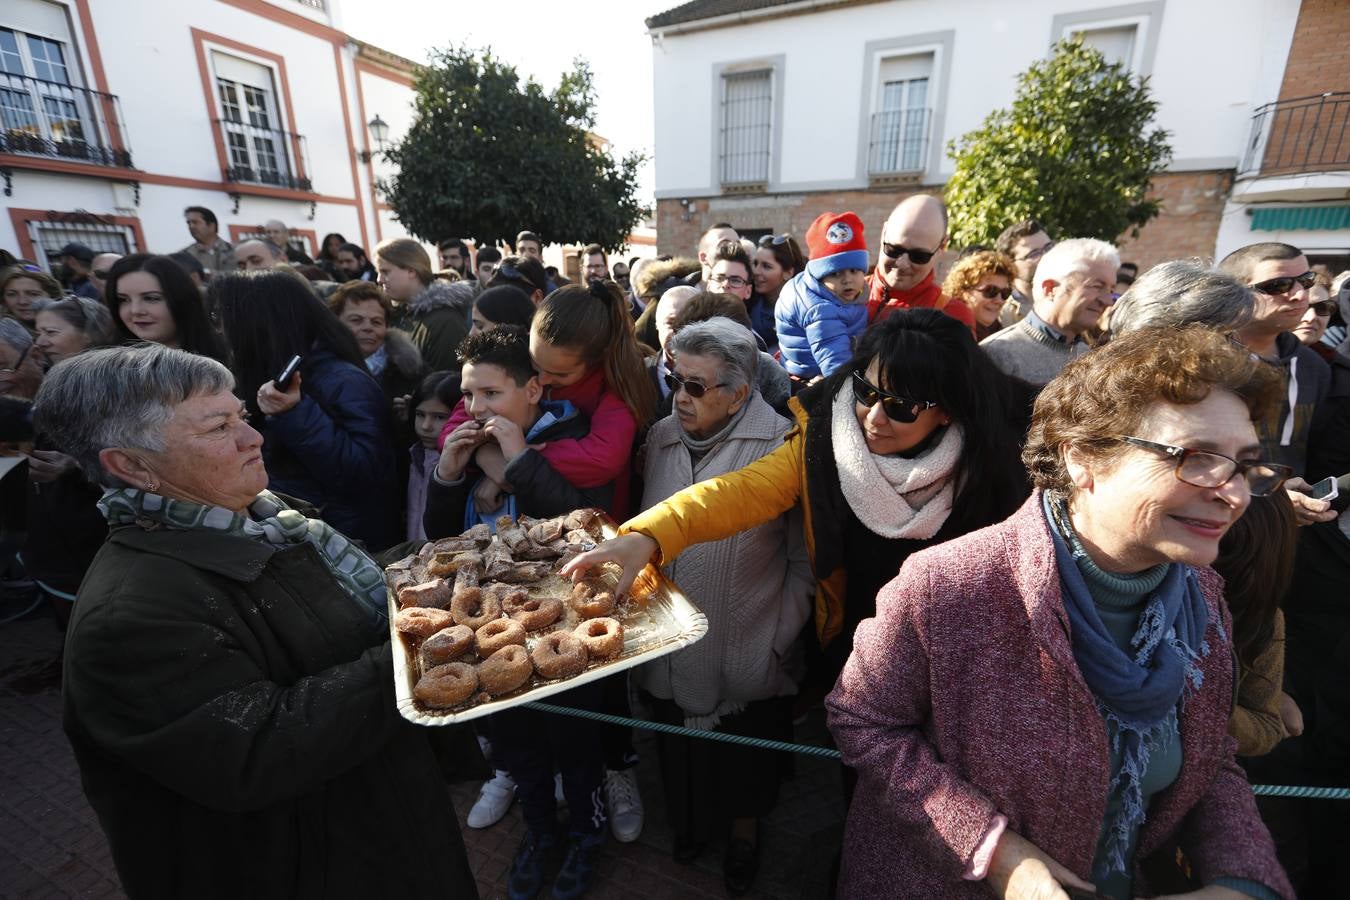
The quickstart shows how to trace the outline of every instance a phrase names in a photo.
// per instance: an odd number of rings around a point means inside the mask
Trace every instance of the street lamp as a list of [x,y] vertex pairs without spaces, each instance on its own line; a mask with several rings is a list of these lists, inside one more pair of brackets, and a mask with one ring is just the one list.
[[[389,125],[381,119],[377,112],[374,117],[367,125],[371,137],[376,145],[379,152],[383,152],[385,143],[389,132]],[[373,156],[372,152],[368,149],[359,154],[363,163],[370,163]]]

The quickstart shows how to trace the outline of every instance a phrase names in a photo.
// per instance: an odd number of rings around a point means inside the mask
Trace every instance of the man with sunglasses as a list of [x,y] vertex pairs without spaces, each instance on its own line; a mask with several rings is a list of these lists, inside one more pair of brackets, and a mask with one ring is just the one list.
[[1016,272],[1012,296],[1004,306],[999,321],[1003,327],[1009,327],[1020,321],[1031,311],[1033,300],[1032,280],[1039,261],[1053,245],[1053,241],[1038,220],[1028,217],[1009,226],[996,239],[996,249],[1013,260]]
[[1303,345],[1293,332],[1309,306],[1309,290],[1317,281],[1302,250],[1286,243],[1264,242],[1241,247],[1220,261],[1218,268],[1250,288],[1254,299],[1252,321],[1237,332],[1236,336],[1250,351],[1276,369],[1284,384],[1284,399],[1279,409],[1256,426],[1267,459],[1289,466],[1298,476],[1305,473],[1309,440],[1315,411],[1331,387],[1331,370],[1315,351]]
[[106,281],[111,268],[123,255],[112,253],[100,253],[94,257],[89,277],[91,282],[99,292],[100,298],[103,294],[106,286]]
[[907,198],[895,207],[883,226],[881,245],[875,269],[869,280],[868,324],[883,320],[899,308],[937,308],[974,329],[974,318],[964,302],[948,302],[934,276],[935,257],[947,246],[947,212],[941,200],[931,195],[921,194]]

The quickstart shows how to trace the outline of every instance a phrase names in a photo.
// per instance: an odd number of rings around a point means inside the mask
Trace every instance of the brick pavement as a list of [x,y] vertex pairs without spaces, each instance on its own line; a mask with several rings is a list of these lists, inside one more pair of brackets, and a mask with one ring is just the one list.
[[[52,617],[41,610],[0,628],[0,898],[122,898],[111,857],[95,816],[85,801],[74,760],[60,724],[59,673],[54,665],[62,640]],[[798,756],[794,777],[784,784],[779,807],[765,823],[761,871],[753,897],[810,900],[826,896],[829,870],[842,833],[842,814],[836,763]],[[655,765],[655,748],[650,735],[639,733],[637,746],[644,759],[638,775],[648,817],[640,840],[624,846],[611,841],[602,852],[598,881],[590,895],[598,900],[655,900],[726,897],[720,874],[721,846],[710,847],[693,865],[681,866],[670,859],[670,842]],[[518,805],[500,824],[485,830],[464,829],[465,843],[483,900],[505,897],[506,873],[523,831]],[[477,794],[477,784],[455,785],[451,795],[461,822]],[[818,743],[824,729],[817,710],[798,736]]]

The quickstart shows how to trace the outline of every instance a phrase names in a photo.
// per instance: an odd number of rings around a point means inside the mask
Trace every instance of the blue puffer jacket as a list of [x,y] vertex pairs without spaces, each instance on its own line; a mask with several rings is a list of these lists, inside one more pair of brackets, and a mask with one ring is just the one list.
[[789,280],[783,287],[776,305],[775,316],[777,334],[782,361],[789,374],[808,379],[820,374],[827,375],[849,362],[857,339],[867,327],[867,309],[865,294],[854,304],[845,304],[805,269]]
[[342,360],[328,350],[316,349],[306,356],[301,369],[302,396],[297,406],[281,414],[266,417],[260,429],[264,437],[264,461],[270,477],[270,490],[300,498],[320,508],[322,519],[347,536],[364,542],[371,551],[380,551],[400,540],[390,410],[379,383],[367,371]]

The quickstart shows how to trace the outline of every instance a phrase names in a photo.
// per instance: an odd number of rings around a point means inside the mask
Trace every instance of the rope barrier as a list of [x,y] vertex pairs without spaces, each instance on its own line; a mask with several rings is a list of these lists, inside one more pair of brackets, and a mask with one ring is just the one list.
[[[726,733],[694,729],[663,723],[538,702],[523,703],[524,708],[546,713],[567,715],[613,725],[622,726],[680,736],[719,741],[726,743],[828,759],[841,760],[842,754],[836,749],[822,746],[798,744]],[[1258,796],[1335,800],[1350,800],[1350,788],[1282,785],[1252,785],[1253,793]]]

